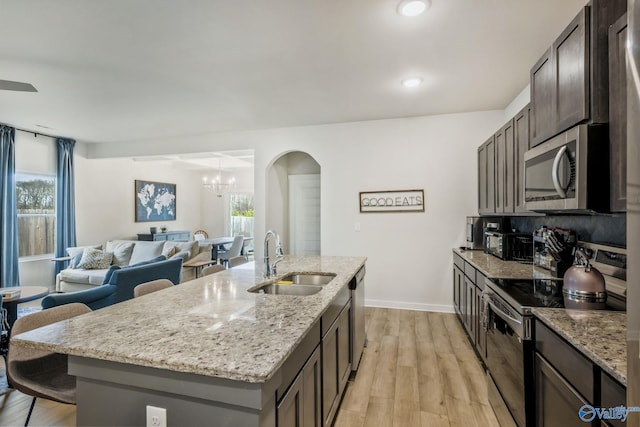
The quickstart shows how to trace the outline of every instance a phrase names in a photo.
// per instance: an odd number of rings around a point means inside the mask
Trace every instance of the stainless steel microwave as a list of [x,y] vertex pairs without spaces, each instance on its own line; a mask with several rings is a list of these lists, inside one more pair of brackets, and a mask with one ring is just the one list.
[[526,209],[531,211],[554,212],[558,211],[582,213],[595,212],[607,212],[609,208],[609,150],[607,125],[578,125],[527,151],[524,155],[524,193]]

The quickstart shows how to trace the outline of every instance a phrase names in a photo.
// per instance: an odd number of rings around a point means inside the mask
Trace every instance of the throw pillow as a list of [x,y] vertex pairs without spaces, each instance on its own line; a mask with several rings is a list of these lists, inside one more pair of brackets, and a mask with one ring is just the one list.
[[115,241],[108,241],[105,250],[113,253],[113,265],[124,266],[128,265],[133,251],[134,242]]
[[168,259],[170,258],[178,252],[178,248],[175,246],[167,245],[165,244],[162,254],[163,255]]
[[103,245],[91,245],[93,246],[70,247],[66,249],[67,253],[71,258],[68,268],[75,269],[79,268],[78,265],[80,262],[84,249],[89,248],[97,249],[101,249]]
[[176,247],[176,252],[187,251],[189,252],[189,257],[184,260],[186,261],[193,257],[199,253],[199,242],[194,240],[195,241],[182,242],[168,241],[166,242],[163,250],[167,250],[171,247]]
[[110,267],[113,257],[113,253],[96,249],[90,248],[85,248],[83,252],[82,257],[79,264],[78,264],[77,268],[90,269],[106,269]]

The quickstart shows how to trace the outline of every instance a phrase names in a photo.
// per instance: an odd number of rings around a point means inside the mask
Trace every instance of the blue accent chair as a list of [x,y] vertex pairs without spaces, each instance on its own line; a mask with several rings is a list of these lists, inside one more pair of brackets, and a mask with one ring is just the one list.
[[43,309],[76,302],[82,303],[94,310],[134,298],[134,288],[139,284],[159,279],[167,279],[176,284],[180,284],[182,269],[182,258],[167,260],[162,256],[149,261],[125,267],[112,266],[105,277],[103,284],[92,289],[74,292],[51,294],[45,297],[41,304]]

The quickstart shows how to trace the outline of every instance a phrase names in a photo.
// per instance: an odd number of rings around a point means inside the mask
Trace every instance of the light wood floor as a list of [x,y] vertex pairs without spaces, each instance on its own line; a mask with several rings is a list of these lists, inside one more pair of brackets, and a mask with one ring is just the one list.
[[[392,427],[436,427],[445,426],[484,427],[499,426],[487,400],[486,377],[455,315],[390,309],[366,308],[367,345],[356,378],[350,382],[335,422],[335,427],[387,426]],[[22,426],[32,398],[7,388],[2,365],[0,369],[0,426]],[[75,407],[39,399],[38,400],[29,426],[75,426]]]

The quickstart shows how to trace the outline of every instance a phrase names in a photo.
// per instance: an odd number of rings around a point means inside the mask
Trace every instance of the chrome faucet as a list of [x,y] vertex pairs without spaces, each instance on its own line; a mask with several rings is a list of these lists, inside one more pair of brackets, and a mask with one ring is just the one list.
[[[277,274],[276,270],[276,266],[283,258],[284,254],[280,243],[280,239],[277,233],[273,230],[268,230],[265,236],[264,243],[264,273],[266,278],[272,278]],[[275,251],[276,258],[275,262],[271,263],[269,256],[269,239],[275,239],[276,246]]]

